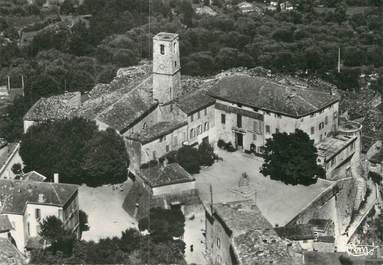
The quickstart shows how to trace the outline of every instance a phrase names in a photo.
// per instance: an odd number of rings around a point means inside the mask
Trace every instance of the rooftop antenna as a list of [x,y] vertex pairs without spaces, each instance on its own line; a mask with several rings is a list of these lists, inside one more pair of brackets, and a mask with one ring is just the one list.
[[339,46],[338,51],[338,58],[337,69],[338,73],[340,73],[341,67],[341,50]]

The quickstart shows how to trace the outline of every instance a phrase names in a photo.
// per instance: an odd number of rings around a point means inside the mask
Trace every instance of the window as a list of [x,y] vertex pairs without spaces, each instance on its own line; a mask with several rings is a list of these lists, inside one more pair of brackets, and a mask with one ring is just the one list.
[[200,111],[198,111],[197,114],[197,118],[200,119]]
[[217,238],[217,247],[220,248],[221,244],[220,245],[220,240],[221,239]]
[[202,134],[202,125],[199,125],[197,128],[197,133],[198,135]]
[[224,124],[226,123],[226,118],[225,114],[221,114],[221,123]]
[[328,116],[326,116],[325,119],[325,123],[327,126],[328,122]]
[[166,152],[169,152],[169,145],[166,145]]
[[161,55],[164,55],[165,53],[165,47],[162,43],[160,46],[160,51]]
[[254,141],[258,138],[257,137],[256,133],[253,133],[253,139]]
[[208,131],[209,129],[209,122],[205,122],[204,127],[204,131]]
[[194,138],[194,129],[191,129],[190,132],[190,138]]
[[147,129],[147,123],[145,121],[143,124],[143,129]]
[[324,127],[324,122],[321,122],[319,125],[319,130],[322,130]]
[[173,104],[170,104],[169,109],[170,112],[173,112]]
[[204,111],[204,115],[207,116],[207,108],[205,108]]
[[193,122],[194,118],[194,114],[191,114],[191,122]]
[[270,126],[268,125],[266,125],[266,133],[270,134]]
[[35,211],[35,217],[38,221],[41,217],[41,210],[38,208],[36,208]]
[[313,127],[311,127],[311,134],[314,134],[315,132],[315,128]]
[[31,235],[30,230],[30,224],[28,221],[27,226],[27,231],[29,237]]
[[177,62],[175,60],[174,64],[176,68],[177,66]]
[[159,142],[162,142],[166,140],[166,136],[162,136],[161,138],[160,136]]
[[279,119],[281,119],[281,115],[279,114],[275,114],[275,117]]
[[237,126],[238,128],[242,128],[242,115],[241,114],[237,114]]

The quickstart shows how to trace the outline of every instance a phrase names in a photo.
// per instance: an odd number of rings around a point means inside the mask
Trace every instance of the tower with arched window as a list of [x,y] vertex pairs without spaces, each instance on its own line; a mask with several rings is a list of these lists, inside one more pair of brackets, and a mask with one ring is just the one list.
[[181,82],[180,65],[179,40],[178,34],[161,32],[154,36],[153,41],[153,98],[161,104],[167,103],[177,97],[180,93]]

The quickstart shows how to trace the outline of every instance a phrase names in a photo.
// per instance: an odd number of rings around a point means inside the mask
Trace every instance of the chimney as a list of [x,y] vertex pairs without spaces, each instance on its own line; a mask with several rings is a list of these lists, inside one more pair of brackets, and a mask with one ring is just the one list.
[[45,198],[44,194],[40,193],[38,196],[38,202],[40,203],[44,203],[45,202]]
[[59,174],[58,173],[54,173],[54,183],[59,183]]

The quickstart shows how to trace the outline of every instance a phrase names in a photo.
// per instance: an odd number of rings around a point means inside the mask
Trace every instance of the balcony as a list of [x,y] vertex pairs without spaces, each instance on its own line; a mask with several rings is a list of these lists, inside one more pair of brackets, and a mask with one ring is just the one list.
[[237,133],[246,134],[246,130],[244,128],[236,127],[238,126],[233,126],[232,129],[233,132]]

